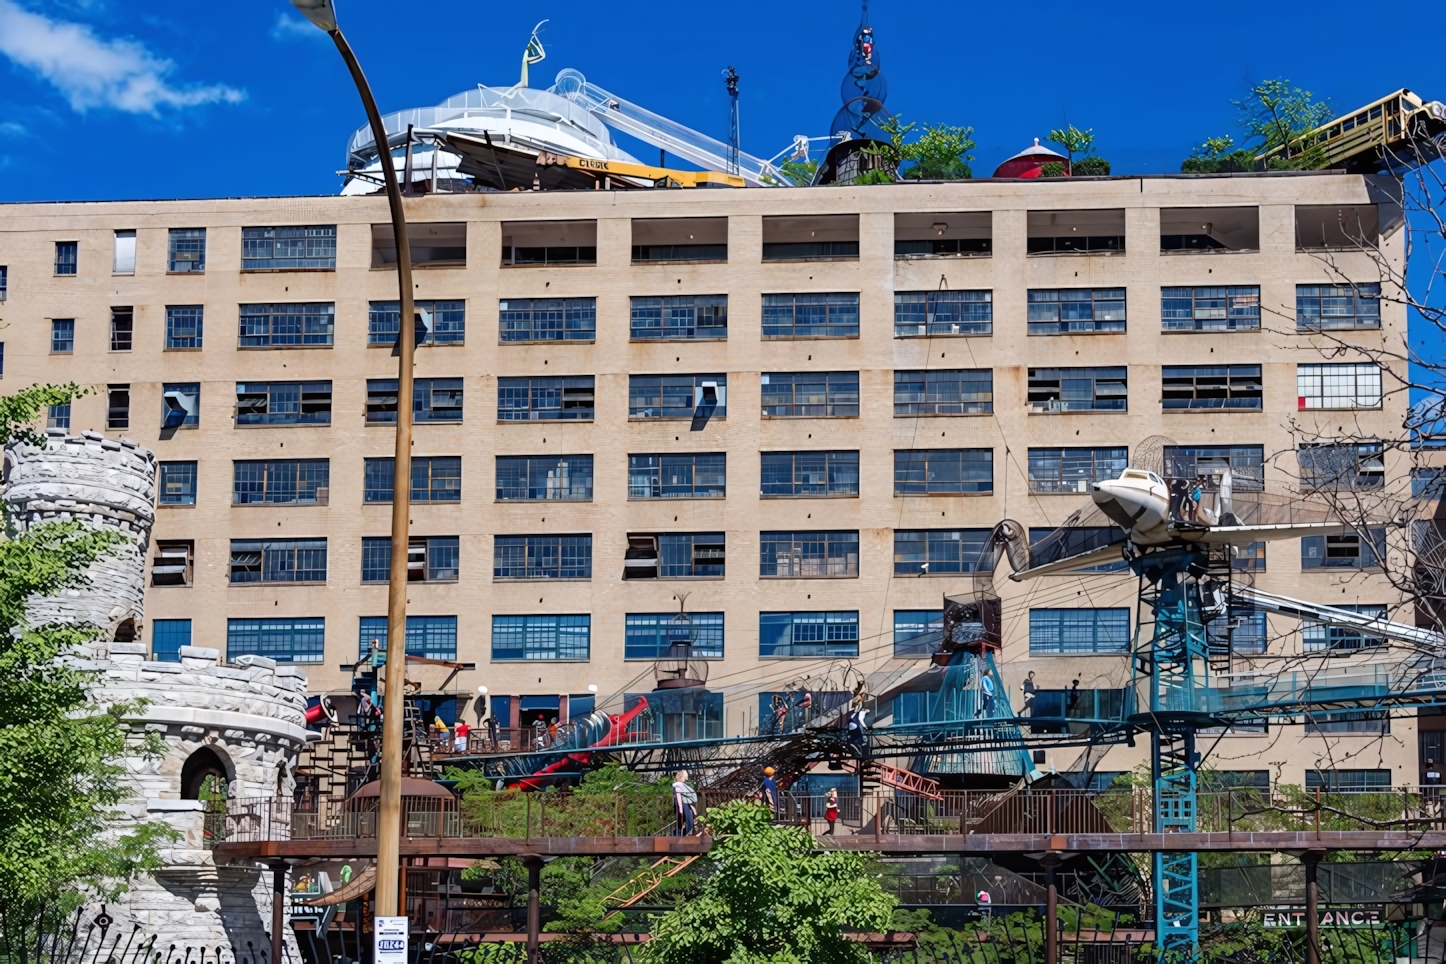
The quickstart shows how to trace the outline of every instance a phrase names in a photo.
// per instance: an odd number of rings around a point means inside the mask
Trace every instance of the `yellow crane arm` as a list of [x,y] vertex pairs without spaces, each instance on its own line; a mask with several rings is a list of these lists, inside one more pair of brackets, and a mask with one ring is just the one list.
[[658,187],[681,187],[690,188],[702,186],[745,187],[745,180],[740,176],[711,171],[687,171],[627,162],[614,161],[542,152],[537,157],[537,165],[542,166],[562,166],[603,176],[611,175],[652,181]]

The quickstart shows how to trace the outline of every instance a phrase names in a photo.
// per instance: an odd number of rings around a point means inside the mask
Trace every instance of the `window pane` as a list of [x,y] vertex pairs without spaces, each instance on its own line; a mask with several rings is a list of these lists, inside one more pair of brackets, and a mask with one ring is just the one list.
[[842,612],[761,612],[759,618],[760,657],[797,657],[856,658],[858,654],[859,627],[857,611]]
[[993,412],[992,370],[944,370],[896,371],[894,387],[894,413],[896,417],[979,414],[987,414]]
[[992,331],[992,290],[949,291],[934,291],[895,292],[895,337],[926,337],[960,335],[989,335]]
[[894,450],[895,473],[894,495],[924,495],[990,493],[993,489],[992,465],[993,449],[937,449],[933,450]]
[[529,615],[525,616],[492,616],[492,660],[497,661],[520,660],[588,660],[590,653],[590,615]]
[[722,453],[710,454],[652,455],[629,455],[629,499],[722,498],[726,495],[726,455]]
[[496,460],[496,497],[498,501],[591,501],[593,489],[593,457],[589,455],[566,455],[562,456],[498,456]]
[[203,333],[203,308],[199,306],[166,306],[166,329],[165,348],[170,349],[202,349]]
[[334,270],[336,258],[336,225],[319,226],[251,227],[242,229],[242,271],[279,270]]
[[500,342],[593,341],[596,336],[596,298],[557,299],[507,299],[499,302]]
[[1040,335],[1123,332],[1126,327],[1125,289],[1071,289],[1043,290],[1033,289],[1028,292],[1028,334]]
[[193,461],[186,462],[163,462],[159,463],[158,500],[160,505],[195,505],[196,493],[197,463]]
[[859,417],[859,372],[817,372],[813,373],[763,373],[761,377],[762,391],[762,409],[764,417]]
[[1030,654],[1056,655],[1079,654],[1126,654],[1129,650],[1129,610],[1125,608],[1103,609],[1030,609]]
[[168,272],[201,272],[205,271],[206,231],[203,227],[194,229],[169,229]]
[[1029,490],[1033,493],[1086,493],[1093,482],[1117,478],[1128,465],[1128,453],[1125,447],[1101,448],[1030,448],[1028,455]]
[[227,661],[243,655],[258,655],[289,663],[322,663],[324,653],[324,618],[245,619],[228,619]]
[[839,293],[833,294],[763,295],[763,339],[836,338],[853,338],[859,336],[859,297],[857,293]]
[[761,469],[760,492],[763,497],[857,497],[859,493],[859,453],[855,451],[835,452],[761,452]]
[[592,574],[592,535],[494,536],[494,578],[498,580],[525,579],[590,579]]
[[687,643],[687,657],[699,659],[722,659],[724,654],[724,613],[688,613],[686,620],[678,620],[678,613],[657,613],[627,614],[625,618],[625,660],[651,660],[666,657],[674,643]]
[[727,335],[727,295],[700,295],[675,297],[632,297],[631,302],[631,338],[635,340],[695,340],[724,339]]
[[333,344],[335,312],[334,304],[298,304],[256,304],[240,306],[239,346],[245,348],[302,347],[329,346]]

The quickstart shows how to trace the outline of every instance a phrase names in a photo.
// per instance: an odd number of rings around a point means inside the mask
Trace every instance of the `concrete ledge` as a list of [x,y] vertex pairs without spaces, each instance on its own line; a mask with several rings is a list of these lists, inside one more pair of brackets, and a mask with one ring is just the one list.
[[174,812],[204,811],[205,805],[201,800],[150,798],[147,802],[147,812],[153,813]]

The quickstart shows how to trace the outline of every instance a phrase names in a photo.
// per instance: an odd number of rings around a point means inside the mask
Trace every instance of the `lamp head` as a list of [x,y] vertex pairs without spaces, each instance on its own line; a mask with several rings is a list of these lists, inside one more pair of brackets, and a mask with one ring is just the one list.
[[294,6],[312,24],[329,33],[335,31],[338,27],[332,0],[291,0]]
[[589,684],[587,688],[589,692],[594,694],[598,692],[598,686],[595,684]]
[[480,685],[477,689],[478,695],[486,695],[488,692],[488,688],[484,685]]

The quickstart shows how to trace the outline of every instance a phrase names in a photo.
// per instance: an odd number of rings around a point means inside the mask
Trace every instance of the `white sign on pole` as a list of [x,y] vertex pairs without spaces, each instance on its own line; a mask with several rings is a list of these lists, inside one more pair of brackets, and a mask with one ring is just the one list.
[[406,964],[407,958],[409,927],[408,917],[374,917],[374,964]]

